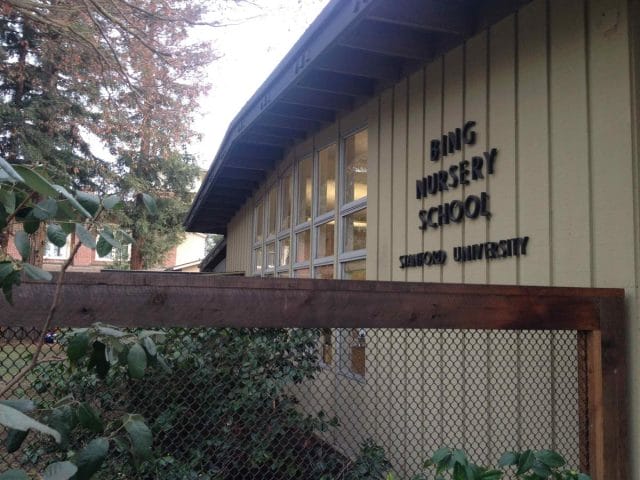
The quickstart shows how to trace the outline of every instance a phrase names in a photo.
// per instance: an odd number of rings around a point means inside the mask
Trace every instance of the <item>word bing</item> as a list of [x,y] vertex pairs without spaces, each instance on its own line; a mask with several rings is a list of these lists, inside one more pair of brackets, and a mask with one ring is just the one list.
[[[469,185],[473,181],[483,180],[490,175],[494,175],[498,151],[495,147],[479,156],[474,156],[469,160],[462,160],[446,168],[435,172],[416,181],[416,196],[418,200],[464,186]],[[475,219],[482,217],[491,218],[489,207],[489,196],[486,192],[482,192],[478,195],[470,195],[461,200],[456,200],[419,211],[420,229],[424,231],[437,228],[452,223],[461,223],[464,218]],[[477,141],[476,121],[469,121],[464,124],[462,128],[458,128],[439,139],[432,140],[430,146],[430,158],[434,162],[462,150],[464,145],[475,145]]]

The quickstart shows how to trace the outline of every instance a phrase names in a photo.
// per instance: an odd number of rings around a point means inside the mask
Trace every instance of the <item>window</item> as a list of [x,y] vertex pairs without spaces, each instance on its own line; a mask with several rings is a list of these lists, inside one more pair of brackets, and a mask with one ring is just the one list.
[[[368,160],[368,131],[363,129],[328,143],[311,153],[302,157],[283,173],[254,207],[253,252],[252,271],[254,275],[269,277],[366,280],[367,188]],[[363,379],[366,371],[365,344],[366,331],[362,329],[327,329],[322,331],[321,346],[322,361],[327,365],[334,362],[339,371],[357,379]]]
[[268,200],[267,223],[267,238],[270,238],[276,235],[277,215],[277,191],[274,187],[268,194]]
[[366,129],[345,139],[344,146],[345,151],[344,156],[345,161],[344,172],[344,203],[348,204],[366,197],[367,193],[368,144],[368,133]]
[[330,221],[322,224],[316,228],[316,258],[332,257],[335,253],[334,243],[335,233],[335,220]]
[[276,261],[276,246],[275,242],[272,242],[265,245],[265,266],[266,272],[271,272],[275,269]]
[[311,245],[310,236],[310,230],[308,229],[300,232],[296,234],[296,263],[304,263],[310,261],[310,249]]
[[298,165],[297,210],[297,225],[311,221],[312,199],[312,182],[313,160],[311,156],[308,156],[300,161]]
[[69,258],[70,252],[70,245],[69,236],[67,236],[67,240],[64,246],[59,247],[48,241],[46,245],[44,254],[44,258],[50,259],[61,260],[65,260]]
[[[113,247],[109,253],[104,256],[99,256],[96,250],[95,257],[96,261],[103,262],[107,262],[117,264],[124,264],[130,260],[131,249],[131,245],[127,244],[128,245],[123,244],[120,248]],[[118,238],[118,240],[122,240]]]
[[332,144],[318,152],[318,189],[317,187],[318,195],[317,215],[320,216],[335,209],[336,197],[336,145]]
[[292,225],[291,221],[293,206],[293,178],[291,173],[287,173],[281,180],[280,185],[281,204],[280,217],[280,231],[288,230]]
[[291,251],[290,238],[289,236],[280,239],[278,243],[279,244],[278,248],[279,254],[278,267],[279,269],[283,268],[287,268],[287,272],[290,264],[290,255]]
[[263,241],[264,237],[264,206],[261,201],[255,208],[254,217],[255,224],[254,235],[254,243],[259,243]]

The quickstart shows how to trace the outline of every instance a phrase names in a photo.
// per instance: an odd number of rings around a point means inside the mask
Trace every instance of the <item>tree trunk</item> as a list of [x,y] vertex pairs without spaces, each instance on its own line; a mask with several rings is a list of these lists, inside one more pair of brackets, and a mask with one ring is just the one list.
[[46,230],[46,224],[41,222],[40,226],[36,232],[30,236],[30,253],[28,262],[33,265],[42,268],[44,261],[44,255],[46,248],[47,239]]
[[131,270],[144,270],[145,266],[144,259],[142,253],[141,248],[144,243],[144,239],[138,238],[134,235],[133,237],[135,241],[131,246],[131,250],[130,267]]

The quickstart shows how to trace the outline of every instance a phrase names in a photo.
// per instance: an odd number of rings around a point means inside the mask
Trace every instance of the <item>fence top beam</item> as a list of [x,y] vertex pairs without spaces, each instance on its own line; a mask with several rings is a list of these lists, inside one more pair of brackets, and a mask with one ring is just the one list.
[[[222,327],[362,327],[460,329],[564,330],[598,330],[600,321],[600,307],[604,299],[624,298],[624,291],[620,289],[599,289],[437,284],[419,283],[338,281],[295,279],[265,279],[196,274],[136,272],[69,273],[65,278],[61,300],[54,319],[55,326],[79,327],[98,322],[133,327]],[[50,307],[55,284],[26,281],[14,291],[14,306],[3,305],[0,311],[0,326],[40,326]]]

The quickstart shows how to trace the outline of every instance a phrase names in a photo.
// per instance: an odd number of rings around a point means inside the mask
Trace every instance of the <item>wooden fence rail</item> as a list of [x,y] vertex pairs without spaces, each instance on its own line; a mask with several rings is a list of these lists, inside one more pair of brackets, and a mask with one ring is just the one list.
[[[53,325],[68,327],[80,327],[99,322],[126,327],[340,327],[501,330],[577,330],[586,336],[586,360],[589,427],[589,463],[594,480],[629,480],[627,381],[624,300],[624,290],[506,286],[458,285],[390,282],[355,282],[297,279],[262,279],[193,274],[135,272],[104,272],[96,274],[68,272]],[[10,326],[40,327],[53,299],[54,283],[26,282],[15,291],[13,308],[4,303],[0,309],[0,328]]]

